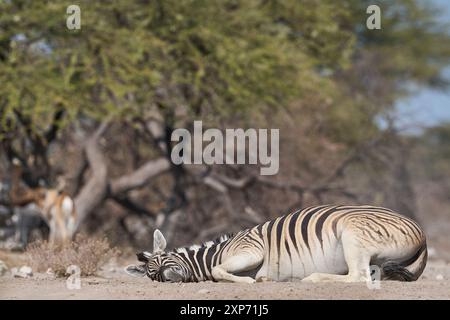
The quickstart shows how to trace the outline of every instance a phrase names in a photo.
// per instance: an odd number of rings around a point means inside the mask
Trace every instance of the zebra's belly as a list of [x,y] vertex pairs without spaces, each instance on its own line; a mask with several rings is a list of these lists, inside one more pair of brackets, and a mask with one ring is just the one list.
[[256,275],[256,279],[263,277],[275,281],[283,281],[300,280],[313,273],[318,273],[345,274],[349,271],[344,256],[342,246],[340,243],[336,243],[333,247],[320,249],[305,250],[298,252],[292,252],[289,254],[286,252],[281,252],[279,258],[266,256],[263,263]]

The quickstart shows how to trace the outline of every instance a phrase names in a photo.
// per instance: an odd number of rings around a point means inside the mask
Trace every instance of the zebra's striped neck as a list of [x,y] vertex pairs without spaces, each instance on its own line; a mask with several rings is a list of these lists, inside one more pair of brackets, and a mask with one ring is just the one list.
[[224,235],[214,241],[210,241],[200,245],[194,245],[189,247],[179,248],[170,253],[172,257],[177,259],[187,270],[190,275],[191,280],[195,282],[209,280],[214,280],[211,273],[212,268],[221,262],[222,251],[226,244],[232,239],[233,235]]

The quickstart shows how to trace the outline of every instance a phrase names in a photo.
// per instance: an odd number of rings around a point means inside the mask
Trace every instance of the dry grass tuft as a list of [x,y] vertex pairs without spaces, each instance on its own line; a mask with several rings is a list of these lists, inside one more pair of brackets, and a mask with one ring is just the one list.
[[65,276],[67,268],[71,265],[75,265],[80,268],[82,276],[88,276],[93,275],[105,264],[110,260],[117,257],[119,253],[118,250],[111,248],[106,238],[101,239],[77,235],[74,241],[63,246],[58,246],[52,245],[46,241],[38,241],[31,244],[27,247],[28,262],[35,272],[46,272],[50,267],[57,276]]

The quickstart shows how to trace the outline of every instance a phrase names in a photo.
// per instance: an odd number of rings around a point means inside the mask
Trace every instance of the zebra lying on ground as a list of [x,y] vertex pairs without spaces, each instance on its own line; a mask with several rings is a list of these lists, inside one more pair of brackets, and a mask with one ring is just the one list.
[[215,241],[208,242],[202,245],[176,249],[165,253],[166,241],[160,231],[154,231],[154,246],[153,253],[143,252],[137,254],[138,260],[144,264],[127,266],[126,270],[130,275],[147,276],[153,280],[176,282],[193,282],[209,280],[248,283],[265,280],[286,281],[297,279],[316,282],[325,281],[353,282],[370,280],[370,265],[380,266],[382,280],[416,281],[426,266],[427,252],[425,235],[417,223],[386,208],[367,206],[339,206],[323,205],[303,209],[242,231],[233,236],[223,236]]

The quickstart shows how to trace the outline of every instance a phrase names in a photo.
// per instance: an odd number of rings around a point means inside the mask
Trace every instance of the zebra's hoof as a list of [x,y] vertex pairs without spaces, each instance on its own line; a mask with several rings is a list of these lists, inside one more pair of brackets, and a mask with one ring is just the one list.
[[252,284],[256,282],[256,280],[250,277],[242,277],[239,282],[244,283]]
[[268,282],[272,281],[270,278],[266,277],[258,277],[256,280],[256,282]]

